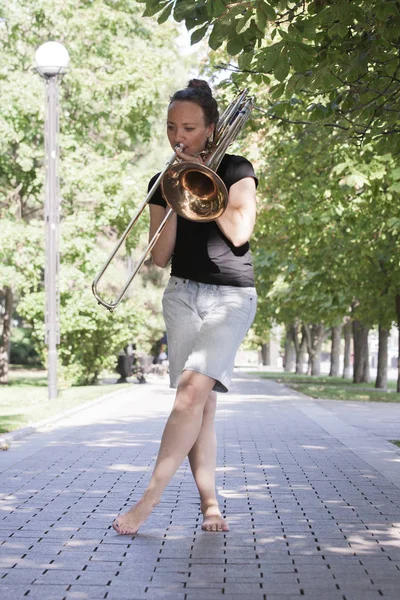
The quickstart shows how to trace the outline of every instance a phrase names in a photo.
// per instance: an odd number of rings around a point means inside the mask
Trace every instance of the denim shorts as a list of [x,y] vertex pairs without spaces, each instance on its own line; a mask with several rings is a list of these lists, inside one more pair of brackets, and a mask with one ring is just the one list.
[[257,301],[257,295],[254,287],[240,287],[206,284],[172,276],[163,294],[163,312],[167,330],[170,379],[170,387],[176,388],[183,370],[196,371],[216,380],[213,390],[220,392],[228,392],[232,375],[236,353],[255,317]]

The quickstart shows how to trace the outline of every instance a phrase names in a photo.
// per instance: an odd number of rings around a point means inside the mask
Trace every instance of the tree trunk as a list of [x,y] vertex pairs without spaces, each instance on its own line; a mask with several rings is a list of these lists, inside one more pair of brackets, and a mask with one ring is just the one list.
[[349,319],[345,324],[343,328],[344,334],[344,355],[343,374],[343,378],[351,378],[351,351],[352,329],[352,324]]
[[331,344],[331,363],[329,376],[334,377],[339,377],[340,361],[340,355],[341,337],[343,325],[340,325],[332,327],[331,332],[332,339]]
[[323,343],[328,335],[329,330],[325,328],[325,326],[321,324],[309,326],[305,324],[304,326],[305,337],[306,337],[309,355],[310,370],[311,376],[319,376],[320,374],[321,352]]
[[311,329],[312,346],[311,363],[311,376],[319,376],[320,372],[321,354],[323,342],[324,342],[328,334],[328,330],[322,325],[313,325]]
[[368,383],[370,382],[370,376],[369,355],[369,350],[368,337],[367,339],[365,351],[365,358],[364,363],[363,376],[362,381]]
[[295,370],[296,374],[304,374],[304,358],[307,347],[307,342],[303,326],[301,329],[301,341],[299,341],[299,328],[300,322],[296,322],[290,329],[295,349],[296,357],[296,368]]
[[305,335],[303,333],[302,338],[299,347],[299,352],[297,356],[296,357],[296,374],[304,374],[304,366],[305,356],[307,348],[307,343]]
[[284,354],[284,361],[283,366],[285,372],[292,372],[294,368],[295,360],[295,350],[291,330],[291,326],[286,326],[286,332]]
[[379,324],[379,341],[378,354],[377,375],[375,385],[376,388],[383,389],[387,389],[387,380],[388,358],[388,341],[390,333],[390,330],[383,327]]
[[2,332],[0,338],[0,384],[8,384],[9,358],[9,353],[11,333],[13,306],[13,294],[11,288],[4,288],[4,301],[3,324]]
[[400,392],[400,296],[398,293],[395,298],[395,302],[397,319],[398,330],[399,334],[398,339],[398,359],[397,361],[398,367],[397,390],[396,390],[399,394]]
[[261,348],[261,352],[262,364],[265,366],[270,366],[271,362],[270,351],[270,342],[265,342],[267,343],[262,343]]
[[369,362],[368,339],[369,328],[361,324],[358,320],[354,320],[353,323],[354,357],[353,380],[354,383],[369,383]]
[[308,353],[307,371],[307,375],[310,375],[311,377],[312,371],[312,355],[309,351]]

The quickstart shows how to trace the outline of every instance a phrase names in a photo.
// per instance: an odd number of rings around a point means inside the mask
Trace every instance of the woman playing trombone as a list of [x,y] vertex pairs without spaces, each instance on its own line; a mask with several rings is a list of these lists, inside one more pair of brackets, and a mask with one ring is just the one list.
[[[174,404],[164,430],[158,455],[151,479],[143,495],[136,504],[114,521],[113,528],[120,534],[135,534],[161,499],[162,493],[187,455],[199,493],[203,520],[202,529],[208,531],[227,531],[229,527],[219,508],[215,484],[217,446],[214,426],[217,392],[228,392],[237,350],[254,319],[257,301],[249,242],[256,218],[256,190],[257,180],[251,163],[243,157],[225,154],[217,171],[229,192],[227,209],[213,222],[195,222],[173,214],[152,251],[153,262],[160,267],[166,267],[171,259],[171,276],[163,296],[163,312],[167,330],[170,385],[177,390]],[[219,116],[216,102],[207,83],[201,80],[191,80],[186,88],[175,93],[169,104],[167,122],[167,135],[172,148],[177,149],[177,159],[203,164],[203,154],[211,145]],[[159,187],[150,201],[150,240],[157,230],[168,208]],[[150,180],[149,189],[157,177]]]

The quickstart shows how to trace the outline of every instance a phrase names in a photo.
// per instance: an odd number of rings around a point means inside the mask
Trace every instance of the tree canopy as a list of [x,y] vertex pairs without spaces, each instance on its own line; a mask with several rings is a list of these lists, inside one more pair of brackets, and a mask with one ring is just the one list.
[[160,23],[170,16],[186,25],[194,44],[204,38],[209,44],[211,69],[221,68],[227,79],[215,78],[228,97],[233,88],[249,87],[257,105],[245,140],[235,145],[254,161],[260,179],[258,220],[252,244],[260,302],[255,327],[259,335],[277,321],[289,326],[300,321],[307,327],[333,327],[349,315],[364,322],[366,326],[378,325],[387,329],[400,317],[396,312],[400,295],[399,235],[400,231],[399,210],[400,175],[399,98],[400,2],[388,0],[312,0],[308,2],[283,0],[230,1],[142,0],[146,6],[144,14],[157,15]]
[[[159,153],[168,150],[160,140],[163,114],[171,91],[183,83],[185,64],[176,47],[176,27],[172,24],[157,28],[153,19],[142,17],[141,5],[129,0],[12,0],[0,5],[0,83],[2,94],[0,111],[0,208],[2,235],[0,241],[0,299],[14,298],[19,316],[33,326],[38,346],[43,350],[43,299],[44,229],[43,219],[44,183],[44,83],[33,69],[35,52],[44,41],[55,40],[64,44],[70,53],[70,68],[60,84],[61,212],[61,361],[76,378],[87,381],[97,378],[101,366],[109,365],[121,348],[136,337],[149,346],[153,336],[163,331],[159,308],[154,301],[150,279],[141,297],[131,296],[124,310],[111,315],[97,305],[89,290],[94,275],[105,258],[119,231],[124,229],[146,194],[147,181],[159,167]],[[129,246],[137,244],[146,223],[142,219]],[[0,373],[4,370],[7,340],[0,339],[2,362]],[[124,276],[129,254],[128,249],[118,265]],[[10,322],[8,311],[2,312],[2,323]],[[91,349],[86,342],[90,339],[96,342]]]
[[360,141],[379,141],[380,149],[399,149],[399,58],[400,2],[393,0],[329,0],[294,1],[286,0],[207,0],[200,2],[193,0],[140,0],[145,2],[147,15],[159,15],[158,21],[163,23],[170,14],[179,22],[183,21],[190,32],[193,44],[206,37],[210,48],[214,50],[224,46],[228,55],[227,67],[235,74],[234,81],[241,85],[251,81],[269,88],[268,110],[271,117],[291,119],[294,105],[293,98],[298,98],[303,114],[298,120],[308,122],[319,121],[328,127],[333,127]]

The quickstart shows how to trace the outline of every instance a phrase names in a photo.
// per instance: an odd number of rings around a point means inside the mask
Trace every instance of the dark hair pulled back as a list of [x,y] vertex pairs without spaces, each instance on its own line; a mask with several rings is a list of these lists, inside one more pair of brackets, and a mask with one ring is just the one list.
[[219,119],[218,107],[215,99],[213,98],[211,89],[206,81],[197,79],[191,79],[189,82],[187,87],[174,93],[169,103],[176,101],[189,101],[194,103],[201,107],[204,114],[206,126],[211,125],[213,123],[217,124]]

